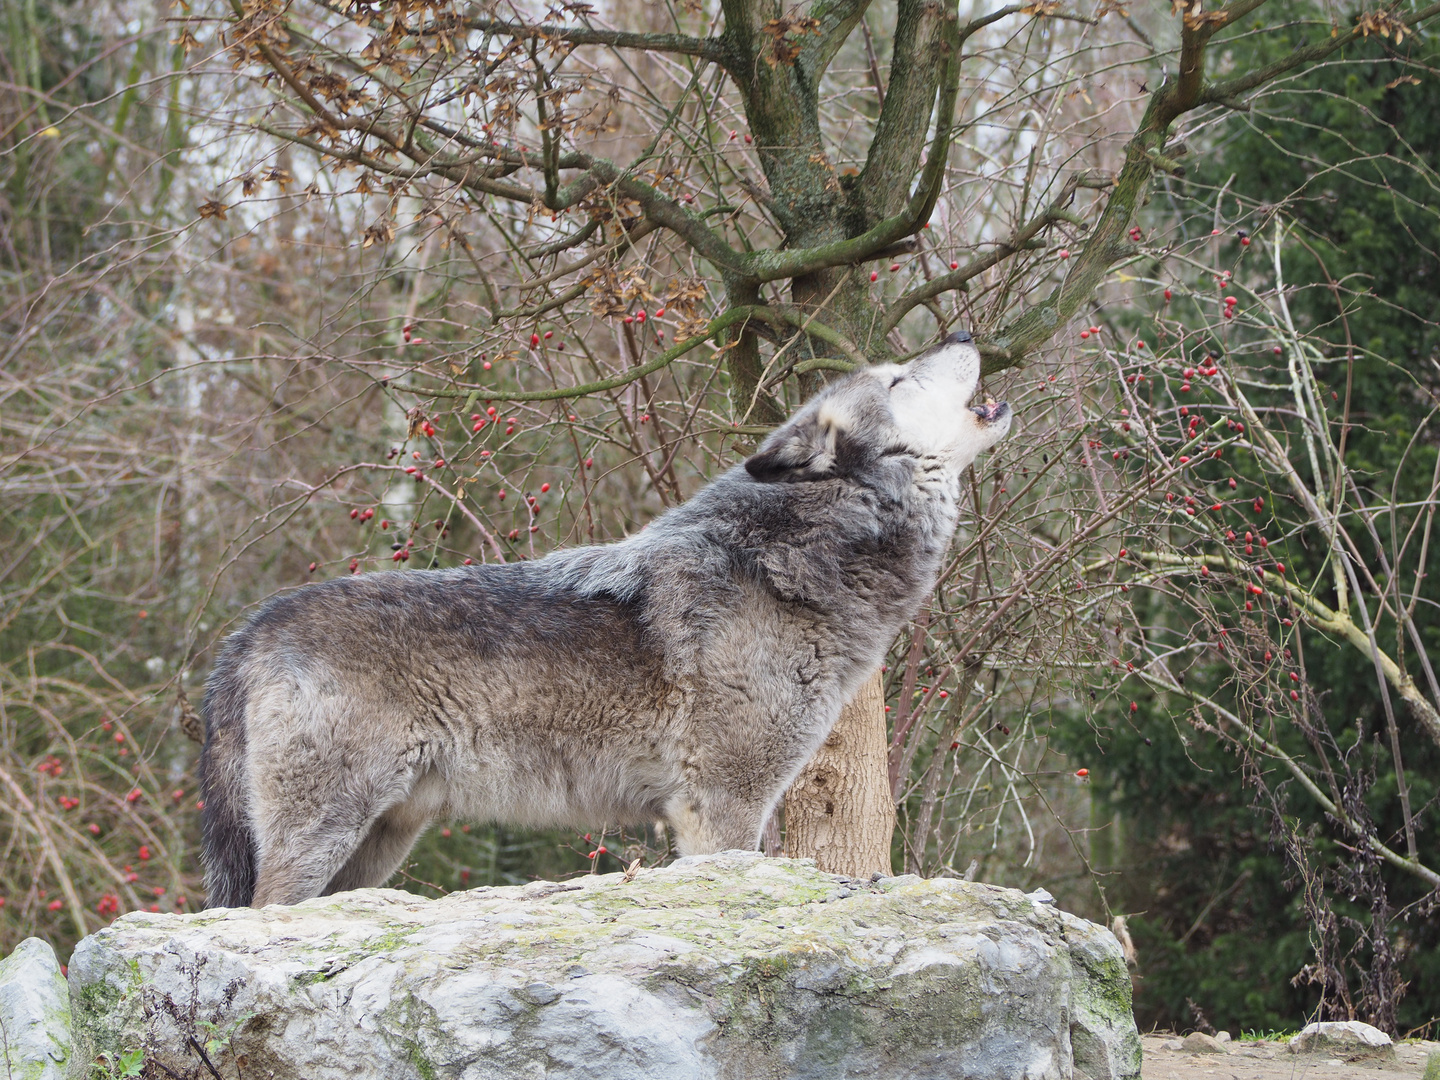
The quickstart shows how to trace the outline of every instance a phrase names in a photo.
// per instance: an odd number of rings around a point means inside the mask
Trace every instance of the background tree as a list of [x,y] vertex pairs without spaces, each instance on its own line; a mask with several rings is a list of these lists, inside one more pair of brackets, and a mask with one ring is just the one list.
[[[1218,9],[1074,10],[1046,3],[967,14],[929,5],[554,8],[516,15],[441,4],[239,5],[147,30],[36,0],[44,63],[13,59],[6,155],[10,358],[4,427],[7,548],[28,584],[5,594],[7,809],[4,932],[72,936],[136,905],[194,906],[192,747],[181,733],[216,643],[254,601],[315,576],[536,556],[554,546],[627,534],[731,463],[831,371],[914,353],[957,324],[979,330],[992,389],[1013,401],[1024,427],[970,478],[968,520],[933,600],[796,788],[770,838],[858,873],[881,864],[1049,889],[1096,918],[1133,911],[1146,1019],[1194,1024],[1185,996],[1230,1025],[1350,1005],[1384,1023],[1392,1000],[1424,1019],[1428,998],[1395,987],[1419,968],[1415,920],[1432,894],[1423,652],[1432,486],[1387,486],[1422,457],[1429,388],[1411,359],[1345,336],[1341,322],[1377,301],[1304,263],[1317,238],[1292,176],[1252,189],[1277,152],[1268,116],[1293,108],[1303,71],[1342,80],[1383,47],[1383,85],[1425,66],[1407,57],[1431,8],[1400,5],[1322,17],[1247,1]],[[663,832],[619,836],[599,821],[588,834],[535,837],[443,822],[424,839],[402,883],[421,893],[664,856]],[[1415,376],[1408,454],[1323,397],[1363,367]],[[1318,185],[1378,163],[1423,189],[1434,166],[1383,129],[1308,147]],[[1223,927],[1288,931],[1265,958],[1257,995],[1236,1000]],[[1334,662],[1366,721],[1347,729],[1319,672]],[[1412,194],[1406,246],[1423,248],[1424,199]],[[1257,901],[1291,903],[1293,921],[1254,921]],[[1411,618],[1378,601],[1404,577]],[[1338,541],[1357,579],[1337,593]],[[1244,128],[1272,144],[1244,163]],[[1318,982],[1284,985],[1307,961]]]

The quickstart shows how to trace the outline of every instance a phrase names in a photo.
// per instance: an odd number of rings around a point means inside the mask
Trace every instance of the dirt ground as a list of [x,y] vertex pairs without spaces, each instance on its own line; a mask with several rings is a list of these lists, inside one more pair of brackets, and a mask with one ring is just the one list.
[[1396,1044],[1394,1061],[1348,1062],[1335,1057],[1291,1054],[1284,1042],[1245,1041],[1229,1043],[1225,1054],[1196,1054],[1168,1047],[1178,1046],[1179,1038],[1169,1035],[1142,1036],[1143,1051],[1142,1080],[1399,1080],[1403,1077],[1418,1080],[1424,1075],[1429,1054],[1440,1053],[1440,1043],[1418,1041]]

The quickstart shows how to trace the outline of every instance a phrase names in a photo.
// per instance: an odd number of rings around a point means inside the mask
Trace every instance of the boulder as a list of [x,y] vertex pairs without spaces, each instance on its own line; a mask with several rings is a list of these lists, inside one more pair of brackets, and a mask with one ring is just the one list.
[[1130,1010],[1130,980],[1119,945],[1109,931],[1012,890],[951,879],[888,878],[862,883],[819,872],[811,862],[733,852],[680,860],[666,868],[458,893],[434,901],[379,888],[262,909],[215,910],[193,915],[130,914],[78,944],[69,966],[78,1069],[143,1049],[151,1075],[209,1075],[201,1054],[219,1074],[313,1080],[367,1076],[437,1080],[774,1078],[974,1078],[978,1080],[1133,1080],[1139,1076],[1140,1044]]
[[64,1075],[71,1048],[69,999],[66,982],[51,946],[36,937],[21,942],[9,956],[0,961],[0,1062],[6,1066],[5,1076],[14,1080],[60,1080]]
[[1198,1054],[1228,1054],[1228,1048],[1217,1038],[1201,1032],[1192,1032],[1184,1037],[1181,1043],[1181,1049],[1186,1052]]
[[1291,1053],[1322,1053],[1352,1061],[1376,1058],[1394,1058],[1394,1047],[1390,1036],[1371,1025],[1359,1021],[1323,1022],[1309,1024],[1287,1042]]

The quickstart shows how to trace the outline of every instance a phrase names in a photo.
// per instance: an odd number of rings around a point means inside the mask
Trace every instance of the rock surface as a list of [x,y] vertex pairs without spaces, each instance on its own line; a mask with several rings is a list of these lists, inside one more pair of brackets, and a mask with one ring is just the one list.
[[76,1074],[101,1054],[111,1061],[142,1048],[156,1073],[194,1074],[202,1047],[221,1074],[312,1080],[360,1076],[510,1080],[529,1077],[646,1080],[822,1078],[1028,1080],[1131,1080],[1139,1075],[1141,1048],[1130,1011],[1130,981],[1120,949],[1111,932],[1011,890],[950,879],[889,878],[862,884],[819,872],[806,860],[766,859],[750,853],[724,853],[639,873],[470,891],[431,901],[391,890],[365,890],[279,907],[173,915],[130,914],[79,944],[70,964]]
[[1350,1060],[1374,1057],[1391,1057],[1394,1053],[1393,1043],[1389,1035],[1370,1025],[1359,1021],[1323,1022],[1309,1024],[1289,1040],[1288,1046],[1292,1053],[1324,1053]]
[[30,938],[21,942],[9,956],[0,961],[0,1064],[6,1066],[6,1076],[12,1080],[61,1080],[70,1052],[70,1008],[67,987],[52,947],[40,939]]

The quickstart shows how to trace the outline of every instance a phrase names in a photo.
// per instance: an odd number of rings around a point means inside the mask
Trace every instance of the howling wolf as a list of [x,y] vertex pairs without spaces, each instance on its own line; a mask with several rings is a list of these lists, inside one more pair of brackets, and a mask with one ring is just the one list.
[[261,906],[384,883],[432,818],[459,817],[535,826],[668,823],[683,854],[754,847],[774,804],[829,733],[841,710],[933,588],[957,520],[961,473],[1011,428],[1008,404],[970,405],[979,378],[979,354],[962,331],[906,365],[873,365],[827,387],[765,441],[757,453],[636,535],[617,543],[562,551],[533,562],[376,574],[311,585],[270,601],[223,645],[207,687],[201,774],[206,884],[210,906]]

